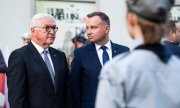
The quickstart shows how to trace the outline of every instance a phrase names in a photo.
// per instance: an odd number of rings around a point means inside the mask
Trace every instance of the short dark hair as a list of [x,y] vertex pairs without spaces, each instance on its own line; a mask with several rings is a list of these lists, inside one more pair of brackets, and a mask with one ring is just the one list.
[[173,21],[169,20],[169,22],[168,20],[166,24],[167,30],[167,32],[173,31],[171,32],[175,33],[176,31],[176,24],[175,23],[177,22]]
[[96,16],[99,16],[101,19],[103,21],[108,25],[110,26],[110,22],[109,18],[105,13],[101,12],[94,12],[87,15],[88,19],[89,18]]

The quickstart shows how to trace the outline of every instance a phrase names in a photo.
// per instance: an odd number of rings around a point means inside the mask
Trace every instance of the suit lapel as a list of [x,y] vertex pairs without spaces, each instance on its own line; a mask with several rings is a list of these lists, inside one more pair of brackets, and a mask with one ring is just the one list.
[[51,82],[51,83],[53,87],[53,82],[51,78],[50,74],[46,65],[44,61],[39,53],[32,43],[30,42],[28,45],[28,46],[32,53],[32,55],[34,59],[37,63],[38,64],[39,64],[43,71],[44,73],[45,71],[45,74],[50,82]]
[[91,43],[88,49],[89,53],[90,56],[92,61],[93,61],[93,63],[96,67],[99,71],[100,70],[102,66],[98,57],[98,55],[94,44],[92,43]]
[[[101,69],[102,67],[102,66],[98,57],[96,49],[94,43],[91,43],[89,46],[88,50],[91,58],[97,69]],[[117,48],[115,44],[111,42],[112,52],[112,57],[113,57],[119,54],[118,50],[118,46]]]
[[58,77],[56,77],[56,76],[60,76],[57,74],[60,74],[56,71],[58,71],[57,68],[58,70],[58,65],[55,64],[60,64],[57,62],[59,62],[57,58],[56,59],[56,54],[55,53],[51,48],[50,46],[49,49],[49,50],[51,57],[54,69],[55,75],[55,83],[55,87],[57,87],[57,83],[56,82],[58,81]]
[[116,56],[118,53],[118,46],[117,48],[115,44],[111,42],[112,52],[112,57]]

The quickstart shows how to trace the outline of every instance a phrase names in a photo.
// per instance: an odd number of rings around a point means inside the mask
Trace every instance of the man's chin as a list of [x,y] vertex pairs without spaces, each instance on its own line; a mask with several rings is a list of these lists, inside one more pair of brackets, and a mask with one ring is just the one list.
[[94,39],[87,39],[91,42],[95,42]]
[[48,41],[47,43],[48,45],[52,45],[54,43],[54,39],[53,41]]
[[50,42],[49,45],[51,45],[55,42]]
[[54,38],[50,38],[46,41],[49,43],[53,43],[55,39]]

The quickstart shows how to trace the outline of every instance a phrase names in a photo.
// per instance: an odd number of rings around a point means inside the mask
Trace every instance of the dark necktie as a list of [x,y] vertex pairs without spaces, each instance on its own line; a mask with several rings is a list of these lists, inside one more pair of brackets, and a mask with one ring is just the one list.
[[53,82],[53,84],[55,84],[54,81],[54,74],[53,69],[51,65],[50,61],[47,55],[48,51],[46,50],[43,51],[44,55],[44,60],[47,66],[51,77]]
[[109,60],[109,56],[106,50],[108,48],[106,46],[102,46],[100,47],[103,51],[102,59],[103,61],[103,65]]

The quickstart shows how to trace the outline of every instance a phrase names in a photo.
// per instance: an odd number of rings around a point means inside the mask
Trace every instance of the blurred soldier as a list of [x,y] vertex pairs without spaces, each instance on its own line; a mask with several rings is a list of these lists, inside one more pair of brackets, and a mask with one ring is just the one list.
[[28,45],[29,41],[30,43],[31,37],[29,33],[23,33],[22,37],[21,38],[23,39],[23,43],[24,45]]
[[126,0],[127,8],[127,23],[128,31],[131,37],[137,42],[137,46],[129,53],[123,54],[116,57],[111,61],[105,65],[100,74],[96,102],[96,108],[180,108],[180,98],[179,94],[180,88],[180,60],[175,56],[164,46],[160,42],[164,32],[164,27],[169,11],[173,5],[173,1],[167,0]]
[[78,48],[83,47],[81,46],[85,46],[87,39],[85,37],[81,36],[77,35],[79,36],[75,36],[72,40],[72,44],[73,43],[75,49]]
[[[78,35],[79,36],[74,36],[76,37],[72,38],[72,42],[74,46],[73,47],[72,49],[73,51],[78,48],[85,46],[86,44],[87,39],[85,37]],[[70,54],[67,58],[68,63],[69,67],[70,70],[71,68],[71,63],[73,59],[73,55],[74,57],[73,53],[71,56]]]

